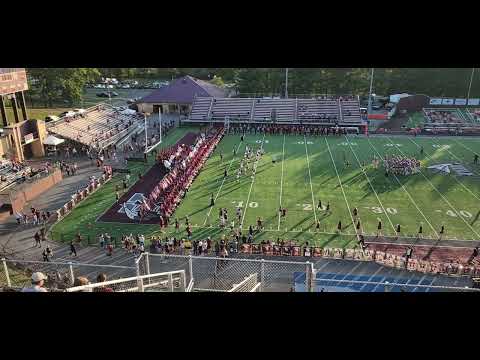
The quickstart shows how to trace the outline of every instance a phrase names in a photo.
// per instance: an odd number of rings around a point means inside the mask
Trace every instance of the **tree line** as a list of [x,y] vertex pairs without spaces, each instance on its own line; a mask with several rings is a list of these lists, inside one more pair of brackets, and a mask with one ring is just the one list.
[[[30,85],[31,93],[41,99],[50,108],[52,103],[59,100],[72,104],[81,102],[85,83],[99,81],[101,77],[113,77],[120,80],[131,79],[146,79],[169,80],[188,75],[220,85],[231,84],[237,93],[247,96],[283,95],[285,91],[285,68],[280,68],[30,68],[27,72],[31,80]],[[414,94],[424,94],[435,97],[466,97],[472,69],[468,68],[376,68],[374,74],[373,93],[384,95],[406,92]],[[344,94],[367,95],[369,91],[371,68],[290,68],[288,76],[288,95],[333,94]],[[476,71],[471,88],[471,98],[480,97],[480,71]]]

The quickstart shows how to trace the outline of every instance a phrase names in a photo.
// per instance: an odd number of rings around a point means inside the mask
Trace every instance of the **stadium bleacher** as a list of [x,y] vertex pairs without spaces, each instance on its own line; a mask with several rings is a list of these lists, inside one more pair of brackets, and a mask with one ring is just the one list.
[[284,123],[291,122],[317,123],[324,124],[335,124],[362,125],[360,110],[360,105],[358,99],[354,97],[336,98],[330,97],[308,98],[292,98],[288,99],[274,98],[221,98],[197,97],[194,101],[189,119],[191,121],[223,121],[227,117],[235,121],[239,121],[268,122],[273,120]]
[[55,122],[50,123],[47,128],[50,133],[53,133],[88,146],[94,146],[98,148],[102,148],[119,140],[130,131],[128,129],[134,129],[139,121],[144,119],[141,115],[123,113],[115,108],[107,105],[101,105],[88,109],[84,114],[73,117],[65,117]]

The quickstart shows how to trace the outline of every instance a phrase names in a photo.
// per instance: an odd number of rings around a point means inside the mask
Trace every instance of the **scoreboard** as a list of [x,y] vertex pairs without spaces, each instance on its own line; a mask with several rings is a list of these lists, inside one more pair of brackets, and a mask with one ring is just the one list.
[[28,90],[28,86],[26,72],[24,68],[0,68],[0,95],[4,95],[11,94],[16,92]]

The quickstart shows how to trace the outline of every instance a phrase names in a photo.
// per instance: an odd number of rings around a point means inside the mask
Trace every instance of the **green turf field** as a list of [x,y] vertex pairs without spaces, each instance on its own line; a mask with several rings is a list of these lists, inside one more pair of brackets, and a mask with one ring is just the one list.
[[[364,234],[375,234],[379,218],[383,222],[383,234],[394,236],[396,224],[401,224],[402,235],[416,235],[419,225],[423,226],[424,237],[437,238],[441,226],[445,224],[446,238],[469,239],[480,239],[480,193],[480,165],[473,165],[473,151],[480,151],[478,140],[473,138],[371,137],[319,137],[247,135],[242,144],[238,136],[229,135],[223,139],[172,218],[182,219],[182,229],[178,236],[185,236],[184,218],[188,214],[195,238],[210,236],[217,238],[229,232],[218,229],[218,214],[220,206],[228,208],[229,222],[234,218],[236,205],[243,207],[242,229],[255,224],[258,217],[263,219],[266,230],[255,236],[255,241],[279,238],[330,247],[355,247],[355,232],[350,213],[354,207],[358,208]],[[118,178],[88,199],[54,229],[57,233],[72,234],[78,226],[92,234],[107,230],[115,234],[127,233],[159,234],[158,226],[150,225],[95,224],[95,219],[114,202],[113,186],[121,179]],[[374,169],[371,164],[373,156],[382,157],[388,154],[406,154],[422,159],[422,173],[406,177],[385,176],[383,169]],[[259,162],[255,176],[243,176],[237,183],[236,172],[247,144],[255,149],[263,145],[266,153]],[[436,174],[427,169],[428,165],[459,162],[473,172],[474,177]],[[167,139],[168,143],[174,143],[184,129],[178,129]],[[330,201],[331,213],[316,208],[319,199],[323,205]],[[280,204],[288,209],[286,219],[280,220],[278,210]],[[216,199],[214,208],[209,207],[211,193]],[[315,231],[315,220],[321,221],[320,232]],[[336,232],[339,220],[343,226],[342,234]],[[420,157],[419,146],[424,147],[424,154]],[[233,157],[233,148],[238,148],[238,155]],[[226,168],[229,176],[224,180],[223,173]],[[167,232],[175,234],[172,225]],[[92,224],[92,228],[86,229],[88,223]],[[278,160],[272,164],[272,156]],[[345,159],[351,164],[345,167]],[[223,164],[219,159],[223,153]]]

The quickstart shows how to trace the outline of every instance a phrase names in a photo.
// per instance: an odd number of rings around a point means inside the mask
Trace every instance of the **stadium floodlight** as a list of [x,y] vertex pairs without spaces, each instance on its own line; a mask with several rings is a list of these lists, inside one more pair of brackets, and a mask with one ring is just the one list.
[[159,115],[159,119],[160,133],[160,137],[159,142],[161,145],[162,141],[162,120],[161,111],[161,107],[158,108]]
[[472,71],[469,84],[467,95],[467,101],[466,105],[469,105],[470,93],[473,80],[475,69],[476,68],[472,68]]
[[370,87],[369,92],[368,103],[367,116],[367,120],[372,110],[372,95],[374,96],[374,94],[372,94],[373,82],[374,74],[374,68],[372,68],[371,71]]
[[285,98],[288,99],[288,70],[290,69],[286,68],[285,77],[286,78],[285,81]]
[[148,143],[147,126],[147,116],[151,115],[150,114],[146,112],[144,112],[144,118],[145,134],[145,154],[147,151],[148,147]]

